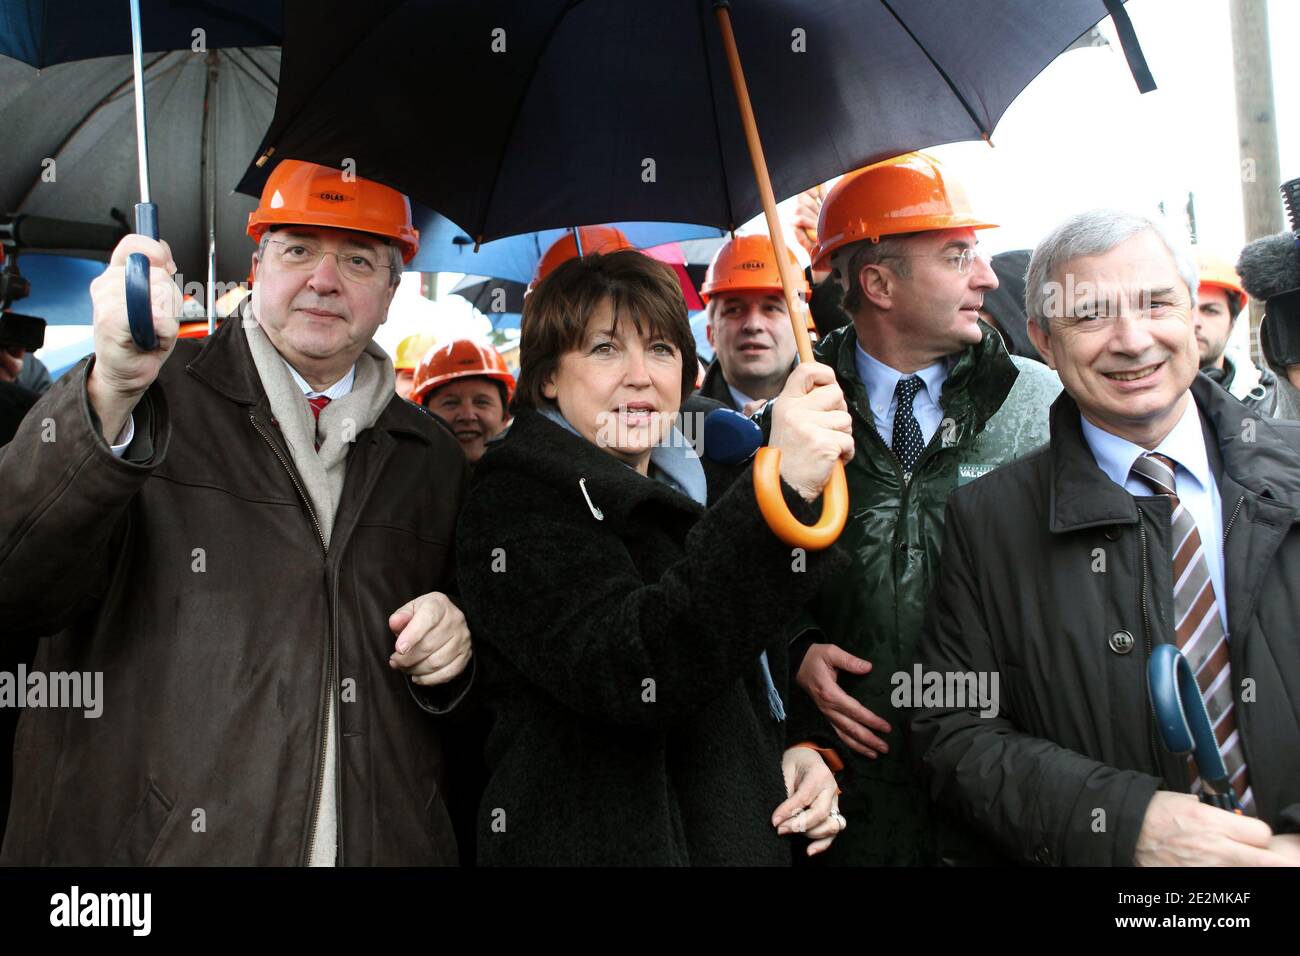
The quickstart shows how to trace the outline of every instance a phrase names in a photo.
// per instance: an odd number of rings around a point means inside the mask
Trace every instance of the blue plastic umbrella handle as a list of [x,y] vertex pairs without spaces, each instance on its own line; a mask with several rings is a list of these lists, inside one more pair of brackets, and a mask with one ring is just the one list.
[[[152,351],[158,344],[153,322],[150,288],[150,261],[144,254],[134,253],[128,257],[126,268],[126,298],[129,327],[136,346],[143,351]],[[136,204],[136,232],[154,239],[158,239],[157,206],[152,202]]]
[[1176,755],[1193,754],[1203,783],[1208,793],[1202,795],[1203,801],[1231,809],[1239,809],[1236,796],[1230,785],[1227,773],[1201,693],[1192,669],[1178,648],[1170,644],[1160,644],[1154,648],[1148,664],[1148,689],[1159,734],[1166,749]]

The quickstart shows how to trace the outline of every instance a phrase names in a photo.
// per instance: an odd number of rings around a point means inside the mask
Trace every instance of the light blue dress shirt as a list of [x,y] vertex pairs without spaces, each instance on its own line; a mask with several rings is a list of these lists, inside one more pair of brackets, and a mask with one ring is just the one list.
[[[1223,568],[1221,496],[1209,464],[1201,422],[1195,401],[1189,395],[1184,412],[1172,430],[1153,451],[1166,456],[1175,462],[1175,484],[1179,500],[1193,517],[1201,540],[1224,629],[1227,632],[1227,610]],[[1147,482],[1131,475],[1132,465],[1147,449],[1103,430],[1081,415],[1083,434],[1101,471],[1136,497],[1151,497],[1155,493]]]
[[[906,375],[868,355],[858,343],[855,347],[855,362],[858,375],[865,386],[875,426],[886,445],[892,448],[892,435],[897,403],[895,392],[899,380]],[[927,446],[940,426],[943,416],[940,400],[942,389],[949,372],[948,363],[942,359],[913,373],[922,379],[924,388],[916,394],[913,403],[913,411]]]

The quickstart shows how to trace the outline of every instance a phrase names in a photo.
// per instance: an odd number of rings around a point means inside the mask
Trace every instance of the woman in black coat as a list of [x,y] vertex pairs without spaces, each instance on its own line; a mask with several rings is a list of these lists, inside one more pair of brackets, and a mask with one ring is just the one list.
[[[517,414],[508,435],[481,458],[458,530],[458,565],[463,603],[478,652],[482,688],[493,723],[486,750],[490,778],[477,820],[480,864],[645,864],[650,865],[789,864],[787,834],[804,832],[817,853],[842,829],[833,777],[818,750],[785,719],[786,635],[800,607],[846,559],[838,550],[795,554],[769,531],[757,509],[750,472],[705,467],[673,424],[693,383],[696,361],[684,303],[672,272],[637,252],[572,259],[541,284],[526,303]],[[774,410],[772,444],[782,449],[786,503],[807,522],[816,517],[815,501],[835,461],[852,453],[848,414],[830,369],[811,364],[796,371]]]

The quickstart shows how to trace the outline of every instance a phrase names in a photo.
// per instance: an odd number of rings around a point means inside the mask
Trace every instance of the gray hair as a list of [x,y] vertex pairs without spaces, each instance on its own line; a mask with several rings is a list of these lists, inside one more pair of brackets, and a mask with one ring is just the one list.
[[894,270],[904,278],[910,277],[911,271],[907,256],[908,241],[915,233],[883,237],[878,241],[863,240],[838,248],[831,256],[832,276],[845,291],[842,307],[850,316],[855,315],[862,303],[863,295],[858,277],[865,266],[881,264],[885,259],[897,259],[898,265]]
[[[395,286],[400,283],[405,265],[400,247],[393,241],[385,238],[376,236],[387,248],[390,259],[390,285]],[[265,247],[275,230],[268,230],[262,236],[257,249],[259,261],[265,258]]]
[[1094,209],[1071,217],[1057,227],[1036,246],[1030,259],[1026,278],[1025,305],[1028,316],[1046,333],[1050,333],[1049,301],[1059,298],[1059,284],[1054,278],[1063,267],[1074,259],[1103,255],[1129,239],[1145,231],[1153,232],[1169,252],[1195,306],[1199,280],[1197,267],[1188,244],[1178,238],[1164,221],[1113,209]]

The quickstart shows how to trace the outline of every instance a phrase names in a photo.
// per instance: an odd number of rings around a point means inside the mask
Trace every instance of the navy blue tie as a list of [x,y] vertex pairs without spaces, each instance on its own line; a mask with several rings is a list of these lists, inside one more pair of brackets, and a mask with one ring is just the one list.
[[924,441],[921,430],[914,413],[913,405],[915,397],[925,385],[920,378],[914,375],[899,379],[896,388],[896,408],[894,417],[892,437],[892,449],[904,471],[909,478],[924,449]]

